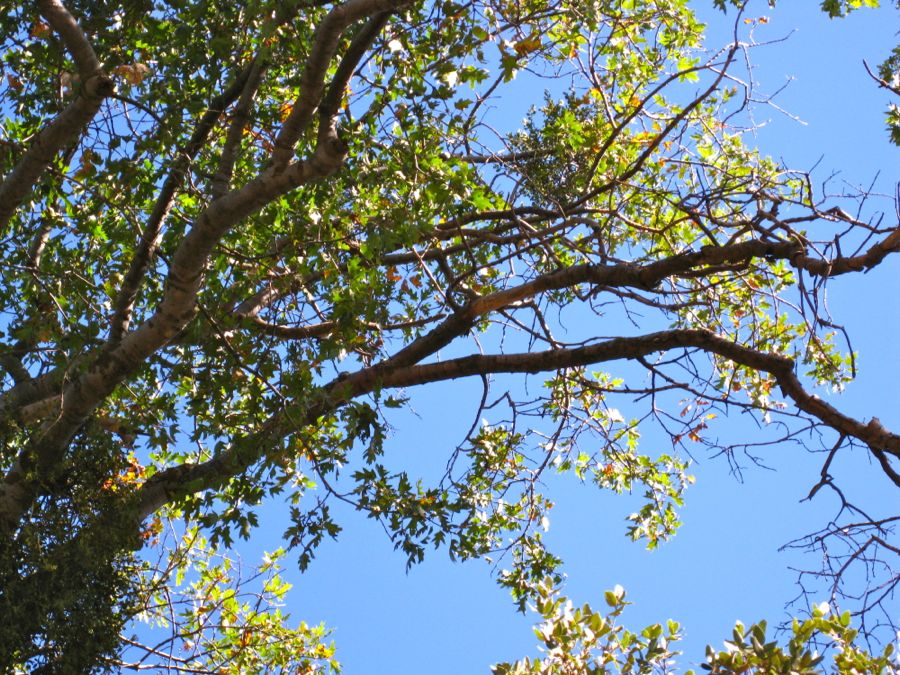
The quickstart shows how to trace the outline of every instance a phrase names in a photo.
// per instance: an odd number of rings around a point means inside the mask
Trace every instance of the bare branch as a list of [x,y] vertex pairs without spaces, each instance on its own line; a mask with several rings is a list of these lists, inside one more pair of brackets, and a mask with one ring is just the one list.
[[878,83],[880,87],[887,89],[896,95],[900,97],[900,87],[892,84],[877,76],[871,69],[866,61],[864,59],[863,63],[867,72],[873,80]]
[[798,255],[791,259],[791,263],[799,269],[803,269],[815,276],[831,277],[853,272],[866,271],[878,265],[891,253],[900,252],[900,227],[897,227],[887,236],[867,249],[865,253],[856,256],[844,257],[840,256],[830,260],[812,259],[803,254]]
[[423,365],[399,365],[392,359],[339,378],[324,387],[315,402],[296,403],[270,419],[263,429],[251,437],[234,440],[231,449],[206,462],[193,465],[186,464],[162,471],[151,478],[140,490],[139,518],[143,519],[164,504],[195,492],[213,488],[242,471],[263,457],[276,441],[357,397],[384,388],[401,388],[466,377],[500,373],[541,373],[623,359],[639,359],[649,354],[676,349],[694,348],[723,357],[747,367],[773,375],[784,393],[803,411],[842,434],[862,440],[877,454],[882,451],[900,457],[900,436],[886,430],[874,419],[865,424],[845,415],[818,397],[806,391],[794,373],[794,362],[787,357],[757,351],[726,339],[706,330],[677,329],[635,337],[615,338],[584,347],[512,354],[474,355]]

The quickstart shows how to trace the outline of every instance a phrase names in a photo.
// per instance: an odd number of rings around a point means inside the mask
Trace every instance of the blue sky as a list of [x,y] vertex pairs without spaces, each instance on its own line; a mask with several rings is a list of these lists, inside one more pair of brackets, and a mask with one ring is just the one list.
[[[693,471],[698,480],[682,513],[685,525],[674,540],[652,553],[626,540],[624,518],[632,509],[629,499],[606,495],[570,480],[549,480],[550,491],[557,502],[547,543],[566,560],[567,593],[576,602],[603,606],[603,590],[621,583],[634,603],[623,619],[632,628],[674,617],[685,626],[683,669],[702,661],[705,643],[721,644],[737,618],[749,623],[764,617],[774,624],[787,616],[783,605],[797,594],[790,566],[817,562],[777,551],[782,545],[825,524],[836,508],[833,498],[823,492],[813,503],[801,502],[815,482],[823,458],[792,447],[773,447],[763,457],[769,469],[749,466],[738,481],[724,460],[699,456]],[[534,654],[533,616],[516,614],[507,593],[495,584],[486,563],[451,564],[441,551],[407,573],[402,555],[395,552],[379,524],[345,512],[344,531],[337,542],[325,542],[308,572],[301,577],[288,568],[288,579],[294,583],[288,607],[295,619],[332,626],[345,672],[372,675],[452,674],[488,671],[488,664]],[[757,108],[756,144],[764,151],[796,169],[815,169],[820,181],[839,171],[829,182],[835,192],[843,185],[868,185],[880,170],[876,189],[889,195],[899,177],[900,152],[887,144],[882,115],[888,99],[865,74],[862,59],[876,66],[894,44],[898,13],[889,6],[833,22],[818,11],[816,2],[783,2],[773,10],[761,1],[747,15],[771,18],[755,32],[758,41],[789,39],[753,51],[760,91],[772,93],[794,77],[776,101],[804,124],[769,108]],[[900,430],[900,360],[895,343],[900,327],[900,261],[895,259],[868,274],[834,281],[829,290],[831,313],[850,330],[859,357],[860,375],[835,402],[842,410],[866,419],[875,414],[889,427]],[[399,420],[387,447],[394,461],[428,469],[440,465],[469,426],[480,390],[479,383],[458,381],[412,391],[415,415]],[[897,506],[897,497],[884,478],[859,454],[838,458],[834,472],[851,495],[878,511]],[[711,22],[710,47],[729,39],[731,19],[723,20],[704,2],[697,5]],[[279,546],[277,514],[265,514],[254,545],[269,550]],[[508,101],[510,119],[520,120],[527,102],[522,97]],[[730,432],[754,434],[754,426],[735,419]],[[541,92],[534,90],[530,102],[540,102]]]

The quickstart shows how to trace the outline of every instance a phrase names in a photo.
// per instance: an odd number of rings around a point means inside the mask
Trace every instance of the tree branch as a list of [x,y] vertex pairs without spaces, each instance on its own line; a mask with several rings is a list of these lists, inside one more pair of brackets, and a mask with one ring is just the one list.
[[[188,142],[175,161],[161,189],[140,239],[133,258],[114,303],[114,309],[108,341],[112,344],[117,343],[128,329],[140,285],[159,244],[162,226],[172,206],[177,191],[183,182],[194,159],[205,146],[210,134],[226,109],[243,94],[251,99],[259,84],[258,80],[263,70],[263,55],[260,51],[249,64],[245,66],[228,88],[212,99],[197,124]],[[269,27],[273,30],[294,18],[303,6],[299,3],[291,8],[279,7]],[[227,161],[227,174],[230,179],[233,157]],[[218,194],[214,188],[213,197],[219,197],[225,194]],[[240,112],[236,112],[236,117],[243,117]]]
[[41,14],[60,37],[74,60],[82,81],[85,82],[102,71],[101,65],[91,45],[83,31],[75,19],[60,0],[38,0],[37,4]]
[[254,98],[260,84],[265,67],[261,59],[257,57],[249,67],[249,74],[245,81],[227,133],[226,140],[222,150],[218,167],[212,181],[211,197],[216,200],[229,191],[238,149],[248,122]]
[[300,83],[300,94],[276,137],[272,157],[272,166],[279,170],[287,165],[294,153],[294,147],[311,122],[316,109],[320,104],[325,85],[324,80],[329,65],[337,50],[343,31],[358,20],[376,14],[393,11],[409,4],[410,0],[350,0],[332,9],[317,27],[313,36],[312,45]]
[[794,373],[794,361],[784,356],[757,351],[723,338],[708,330],[676,329],[635,337],[622,337],[583,347],[513,354],[484,355],[479,354],[423,365],[398,366],[390,360],[336,379],[324,386],[314,400],[295,403],[270,419],[261,431],[249,437],[235,440],[230,448],[207,462],[182,465],[161,471],[146,482],[139,492],[139,514],[141,521],[164,504],[196,492],[214,488],[263,458],[274,444],[303,425],[314,424],[322,416],[335,410],[354,398],[385,388],[401,388],[472,376],[502,373],[542,373],[617,360],[640,359],[652,353],[693,348],[721,356],[744,366],[771,374],[786,395],[803,411],[842,434],[863,441],[878,458],[884,451],[900,458],[900,436],[884,429],[874,418],[865,424],[845,415],[818,397],[806,391]]
[[825,260],[808,257],[803,251],[798,251],[798,255],[791,258],[791,262],[796,268],[804,270],[815,276],[826,277],[832,277],[852,272],[867,271],[881,263],[890,253],[900,252],[900,227],[897,227],[883,239],[873,245],[862,254],[848,257],[840,256],[830,260]]
[[337,114],[344,94],[356,68],[380,32],[386,24],[392,13],[391,11],[383,11],[371,17],[359,30],[354,37],[340,62],[333,78],[319,106],[320,125],[328,125]]
[[870,77],[878,83],[880,87],[888,90],[898,96],[900,96],[900,87],[891,84],[875,74],[870,68],[867,62],[864,59],[863,63],[866,70]]
[[[637,173],[652,154],[672,131],[695,109],[705,100],[717,90],[722,81],[740,45],[734,44],[728,51],[725,63],[710,86],[673,117],[653,139],[635,160],[629,168],[613,180],[590,190],[587,194],[576,200],[571,206],[579,206],[601,194],[616,184],[621,184],[626,182]],[[640,104],[611,134],[604,145],[599,150],[591,172],[592,174],[603,155],[630,121],[642,110],[649,100],[671,82],[688,72],[705,69],[710,66],[704,66],[689,69],[680,73],[675,74],[666,79],[646,96]]]
[[191,137],[175,161],[161,189],[142,233],[133,257],[115,300],[108,341],[112,345],[117,344],[129,327],[133,309],[141,283],[159,244],[163,224],[173,204],[177,193],[196,155],[204,146],[212,130],[227,107],[237,99],[250,78],[254,65],[252,63],[243,69],[228,88],[213,99],[197,124]]
[[58,32],[79,68],[82,84],[74,100],[52,121],[40,131],[14,168],[7,174],[0,185],[0,228],[5,227],[23,200],[33,189],[37,180],[60,150],[77,138],[89,121],[94,118],[102,103],[114,90],[114,82],[102,71],[92,48],[75,20],[59,0],[42,0],[38,4],[47,21]]
[[[331,320],[309,325],[282,325],[269,323],[255,315],[249,315],[242,318],[244,324],[263,334],[286,339],[305,339],[325,337],[334,332],[340,326],[339,322]],[[362,326],[374,331],[385,331],[398,330],[422,326],[440,320],[445,315],[439,314],[432,317],[425,317],[415,320],[389,324],[381,324],[373,322],[362,322]]]
[[139,328],[125,335],[117,345],[93,354],[94,362],[86,371],[64,387],[59,415],[52,424],[36,432],[24,446],[13,469],[8,472],[0,489],[0,532],[10,532],[14,527],[19,517],[39,493],[40,485],[50,481],[74,435],[99,403],[129,375],[144,365],[146,359],[180,332],[196,313],[196,302],[209,256],[219,241],[234,225],[276,198],[302,184],[322,178],[337,170],[344,157],[332,148],[318,149],[308,160],[297,162],[278,172],[269,169],[239,190],[234,191],[214,202],[201,214],[176,251],[170,263],[166,289],[157,310]]

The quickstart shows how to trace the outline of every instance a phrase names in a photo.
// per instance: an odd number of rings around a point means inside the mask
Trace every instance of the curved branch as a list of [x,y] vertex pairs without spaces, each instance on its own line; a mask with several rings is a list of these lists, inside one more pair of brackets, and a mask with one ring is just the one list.
[[797,407],[840,433],[863,441],[877,456],[884,451],[900,458],[900,435],[885,430],[875,418],[865,424],[838,411],[835,407],[806,391],[794,372],[794,361],[784,356],[757,351],[726,339],[708,330],[676,329],[635,337],[615,338],[584,347],[512,354],[483,355],[479,354],[429,364],[398,366],[387,361],[338,378],[322,388],[315,400],[296,403],[271,418],[261,431],[249,437],[235,440],[230,449],[209,461],[197,464],[186,464],[161,471],[146,482],[139,492],[138,512],[141,520],[165,504],[190,494],[215,488],[262,458],[283,437],[333,411],[354,398],[385,388],[401,388],[466,377],[502,373],[541,373],[617,360],[640,359],[652,353],[693,348],[717,355],[753,369],[770,373]]
[[385,11],[371,17],[360,29],[354,37],[345,53],[319,106],[320,123],[326,123],[337,115],[343,96],[356,68],[372,44],[386,24],[392,13],[391,11]]
[[832,277],[852,272],[867,271],[881,263],[890,253],[900,252],[900,227],[897,227],[883,239],[870,247],[862,254],[854,256],[840,256],[831,260],[826,260],[811,258],[804,254],[798,255],[791,259],[791,263],[798,269],[802,269],[815,276],[826,277]]
[[148,357],[171,340],[189,323],[196,313],[198,295],[209,256],[223,236],[236,224],[266,204],[302,184],[327,176],[339,167],[344,157],[332,148],[318,148],[316,153],[307,160],[295,163],[277,173],[270,169],[243,187],[212,203],[199,217],[176,251],[170,263],[166,289],[156,311],[137,329],[125,335],[117,345],[91,354],[95,360],[85,373],[77,377],[63,389],[60,411],[53,423],[35,433],[28,441],[0,487],[0,531],[8,532],[14,529],[19,518],[39,493],[40,485],[47,483],[60,468],[62,457],[71,440],[96,407],[119,383],[142,366]]
[[82,81],[86,81],[95,75],[101,72],[101,65],[92,47],[85,34],[75,19],[60,0],[38,0],[37,5],[41,14],[60,37],[75,62]]
[[79,136],[90,120],[94,118],[102,103],[114,91],[114,83],[100,68],[96,56],[74,19],[58,0],[48,0],[41,3],[41,8],[47,18],[62,37],[82,73],[82,85],[75,99],[53,120],[40,131],[14,168],[5,177],[0,185],[0,229],[6,226],[25,197],[31,193],[37,180],[43,173],[57,154]]
[[675,255],[656,262],[640,265],[625,263],[614,265],[588,264],[569,267],[545,274],[520,285],[477,298],[434,330],[411,343],[390,359],[391,365],[398,366],[415,363],[436,352],[472,328],[481,316],[549,291],[573,287],[583,283],[589,283],[601,287],[632,287],[642,289],[654,289],[666,278],[699,267],[746,261],[756,257],[768,256],[773,258],[788,259],[798,250],[795,243],[775,243],[758,240],[750,240],[726,246],[705,246],[700,250]]
[[869,75],[880,87],[888,90],[898,96],[900,96],[900,86],[893,85],[875,74],[871,69],[866,61],[864,59],[863,63],[866,70]]
[[342,35],[346,28],[362,18],[393,11],[409,4],[410,0],[350,0],[332,9],[317,27],[314,34],[312,45],[300,83],[300,94],[276,137],[272,157],[272,166],[280,170],[286,166],[293,155],[295,145],[309,125],[316,110],[320,106],[325,86],[325,77],[329,65],[336,52]]
[[225,142],[217,169],[212,181],[211,198],[217,199],[225,195],[230,188],[239,146],[249,119],[254,98],[259,87],[265,70],[265,65],[258,56],[248,67],[249,74],[244,84],[227,133]]

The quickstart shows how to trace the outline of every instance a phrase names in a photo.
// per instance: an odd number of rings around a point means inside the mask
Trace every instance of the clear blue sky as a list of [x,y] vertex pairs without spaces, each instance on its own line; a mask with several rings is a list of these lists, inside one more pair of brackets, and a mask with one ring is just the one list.
[[[688,493],[681,533],[653,554],[625,540],[623,519],[632,509],[629,500],[606,495],[570,480],[549,482],[556,503],[547,543],[566,560],[567,593],[576,602],[603,607],[603,590],[621,583],[634,603],[624,620],[632,628],[674,617],[686,627],[682,670],[700,663],[706,642],[722,643],[737,618],[748,623],[765,617],[771,624],[785,618],[784,603],[796,594],[789,565],[817,563],[777,552],[780,545],[825,524],[836,504],[826,493],[812,503],[799,503],[815,482],[822,459],[792,447],[775,447],[763,457],[772,470],[748,467],[739,483],[724,460],[700,457],[693,471],[699,481]],[[517,615],[506,592],[494,584],[487,563],[453,564],[439,551],[409,573],[378,524],[347,512],[340,540],[324,544],[306,575],[287,572],[295,586],[288,597],[293,618],[334,627],[339,657],[350,675],[430,675],[488,672],[488,664],[534,654],[533,615]],[[773,10],[761,1],[747,15],[771,17],[755,34],[760,41],[782,37],[795,30],[786,42],[753,50],[761,91],[774,92],[792,75],[795,81],[778,97],[778,104],[806,122],[805,126],[765,107],[757,110],[759,147],[794,168],[807,169],[820,162],[816,175],[822,179],[839,169],[832,186],[867,184],[881,171],[880,190],[890,193],[900,176],[900,153],[887,144],[882,113],[888,99],[864,73],[862,58],[876,66],[894,44],[898,25],[896,10],[861,11],[844,20],[830,21],[817,10],[818,2],[783,2]],[[845,411],[866,419],[874,415],[894,430],[900,429],[900,361],[895,340],[900,331],[900,261],[895,259],[867,275],[833,282],[829,295],[832,313],[849,328],[859,354],[860,376],[835,403]],[[444,465],[447,454],[468,428],[481,387],[477,382],[452,382],[411,391],[417,416],[403,419],[388,443],[388,451],[397,463],[407,462],[427,472]],[[834,471],[852,496],[875,509],[897,508],[897,494],[861,454],[839,459]],[[254,547],[275,549],[282,529],[276,514],[262,512],[263,529],[254,540]],[[730,22],[710,10],[711,1],[696,3],[711,22],[710,47],[728,40]],[[526,104],[519,90],[507,109],[512,120],[521,119]],[[752,426],[736,419],[732,431],[753,433]],[[541,92],[534,90],[530,101],[540,102]]]

